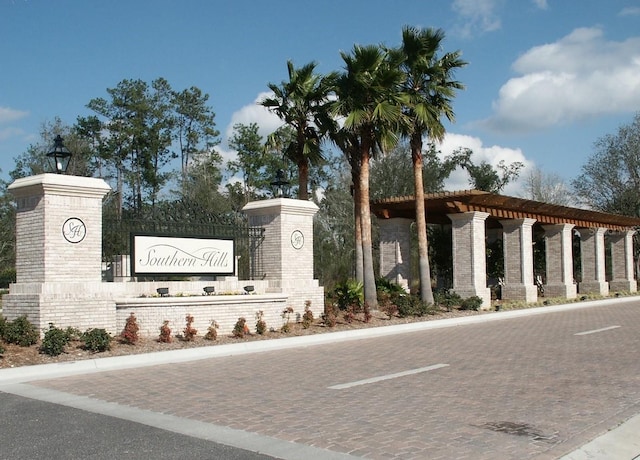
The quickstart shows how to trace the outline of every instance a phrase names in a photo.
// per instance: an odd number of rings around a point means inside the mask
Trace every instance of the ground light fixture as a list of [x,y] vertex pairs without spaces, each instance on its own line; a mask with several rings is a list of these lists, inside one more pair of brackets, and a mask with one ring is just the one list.
[[64,146],[63,139],[59,134],[55,137],[54,142],[53,149],[45,155],[48,157],[52,167],[51,168],[55,173],[60,174],[65,174],[69,165],[70,160],[72,155],[70,151]]

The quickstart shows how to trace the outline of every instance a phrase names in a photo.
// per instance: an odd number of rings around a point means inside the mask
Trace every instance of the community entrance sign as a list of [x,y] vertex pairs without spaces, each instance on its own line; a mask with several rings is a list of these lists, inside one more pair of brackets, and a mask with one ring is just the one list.
[[134,235],[132,237],[132,276],[177,275],[182,274],[203,276],[208,275],[234,275],[235,262],[234,240],[224,239],[146,235]]

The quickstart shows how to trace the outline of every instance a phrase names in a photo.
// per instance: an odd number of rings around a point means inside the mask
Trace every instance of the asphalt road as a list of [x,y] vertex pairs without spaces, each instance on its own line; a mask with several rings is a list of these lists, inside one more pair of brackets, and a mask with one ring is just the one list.
[[264,460],[272,457],[188,436],[130,421],[0,392],[0,460],[62,459],[69,460],[157,459],[173,460],[181,458],[197,460],[214,459],[245,460]]

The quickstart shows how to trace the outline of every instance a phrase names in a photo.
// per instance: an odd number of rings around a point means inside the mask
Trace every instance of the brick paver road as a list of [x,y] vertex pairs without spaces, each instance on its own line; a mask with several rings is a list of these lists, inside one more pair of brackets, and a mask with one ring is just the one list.
[[361,457],[380,459],[556,459],[640,412],[640,302],[632,301],[618,304],[331,344],[78,376],[30,383],[36,386],[215,425]]

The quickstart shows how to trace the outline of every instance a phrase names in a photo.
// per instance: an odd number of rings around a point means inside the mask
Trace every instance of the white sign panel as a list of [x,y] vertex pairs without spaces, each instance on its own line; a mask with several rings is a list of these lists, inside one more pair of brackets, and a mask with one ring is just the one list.
[[132,266],[133,276],[140,275],[157,275],[180,274],[203,275],[217,274],[234,275],[234,240],[199,238],[189,238],[154,236],[133,235],[133,249]]

